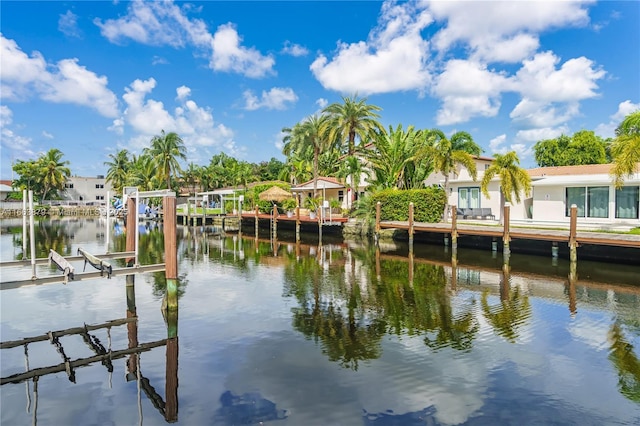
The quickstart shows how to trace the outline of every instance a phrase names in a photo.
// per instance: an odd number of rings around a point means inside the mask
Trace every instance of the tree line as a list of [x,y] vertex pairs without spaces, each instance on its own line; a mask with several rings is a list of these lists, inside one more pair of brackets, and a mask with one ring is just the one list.
[[[417,129],[414,125],[404,128],[402,124],[386,129],[380,123],[380,107],[367,103],[367,98],[342,97],[342,102],[335,103],[291,126],[283,128],[283,153],[286,159],[282,162],[274,158],[256,164],[239,160],[222,152],[212,157],[208,165],[187,164],[183,169],[180,163],[186,161],[186,147],[178,133],[161,131],[138,156],[124,149],[108,155],[106,178],[118,194],[124,186],[136,186],[143,191],[168,188],[196,193],[229,186],[242,187],[254,181],[282,180],[294,185],[314,179],[314,197],[317,193],[317,177],[324,176],[339,178],[357,195],[362,176],[366,176],[369,190],[423,188],[425,179],[432,173],[443,173],[443,188],[448,194],[449,176],[456,173],[459,166],[464,166],[475,180],[477,173],[473,159],[484,152],[468,132],[460,131],[448,136],[441,129]],[[540,167],[614,162],[613,173],[617,187],[621,186],[625,177],[634,173],[640,160],[640,110],[627,115],[616,129],[616,138],[605,141],[590,131],[582,130],[571,136],[562,135],[557,138],[540,141],[533,146],[536,161]],[[62,161],[63,154],[57,149],[52,149],[35,160],[19,161],[12,167],[19,176],[13,187],[31,189],[42,198],[58,196],[70,174],[68,161]],[[481,187],[487,197],[489,181],[497,175],[501,180],[504,199],[510,202],[531,191],[529,175],[519,166],[520,160],[514,151],[503,154],[495,154],[493,164],[485,171]],[[443,213],[447,218],[448,204]]]

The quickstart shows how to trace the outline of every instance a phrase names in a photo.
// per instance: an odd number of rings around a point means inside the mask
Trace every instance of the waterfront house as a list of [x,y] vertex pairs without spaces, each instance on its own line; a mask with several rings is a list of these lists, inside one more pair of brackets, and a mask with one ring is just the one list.
[[[318,177],[317,180],[316,188],[318,192],[318,197],[330,201],[335,199],[341,203],[343,208],[347,208],[347,193],[345,185],[335,178],[331,177]],[[300,206],[304,206],[307,198],[313,197],[314,183],[313,179],[309,181],[292,187],[291,190],[297,197]]]
[[[527,170],[532,179],[532,192],[528,198],[521,194],[521,202],[512,205],[510,211],[510,219],[515,220],[569,224],[571,205],[575,204],[578,209],[578,222],[585,224],[614,224],[627,225],[631,227],[640,226],[640,172],[626,178],[622,188],[616,189],[610,174],[612,164],[589,165],[535,168]],[[494,178],[488,186],[489,198],[485,197],[480,190],[480,183],[484,170],[478,170],[477,180],[473,181],[466,171],[462,171],[457,178],[450,181],[449,203],[460,208],[490,208],[498,220],[502,213],[501,208],[502,204],[499,178]]]

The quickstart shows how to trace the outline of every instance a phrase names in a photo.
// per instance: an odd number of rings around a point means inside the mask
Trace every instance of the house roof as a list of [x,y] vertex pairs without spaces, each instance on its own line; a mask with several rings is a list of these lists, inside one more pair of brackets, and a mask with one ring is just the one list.
[[[610,174],[584,174],[580,175],[562,175],[548,176],[532,182],[532,186],[536,187],[547,186],[557,186],[586,185],[600,185],[607,186],[613,184],[613,180]],[[631,177],[624,180],[624,184],[636,184],[640,183],[640,174],[636,174]]]
[[[329,177],[318,177],[317,180],[318,181],[317,188],[320,189],[332,189],[342,188],[346,187],[339,181],[335,178]],[[314,179],[309,181],[295,186],[291,188],[291,191],[313,190],[313,185]]]
[[592,164],[588,165],[563,166],[551,167],[544,167],[529,169],[527,171],[532,178],[548,176],[584,175],[603,174],[609,174],[612,164]]
[[0,186],[0,192],[13,192],[13,188],[10,186],[3,183],[1,183]]

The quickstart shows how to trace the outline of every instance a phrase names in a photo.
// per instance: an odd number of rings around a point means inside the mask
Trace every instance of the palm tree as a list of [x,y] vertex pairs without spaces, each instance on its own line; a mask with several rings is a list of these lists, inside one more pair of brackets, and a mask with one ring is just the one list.
[[328,127],[327,116],[314,114],[295,126],[289,130],[289,135],[286,137],[288,149],[292,152],[296,152],[303,156],[305,152],[313,152],[313,181],[314,179],[313,192],[315,198],[317,195],[317,184],[320,154],[331,147],[331,141],[328,137]]
[[128,172],[127,181],[127,185],[136,186],[142,191],[148,191],[156,189],[160,186],[161,182],[160,177],[157,171],[157,167],[152,158],[148,155],[143,154],[137,157],[134,155]]
[[52,190],[63,190],[67,177],[69,177],[71,173],[68,167],[69,161],[61,161],[63,154],[59,149],[53,148],[38,159],[38,166],[40,170],[43,188],[42,201],[46,198],[47,193]]
[[401,123],[395,130],[390,125],[389,132],[377,134],[374,140],[375,149],[365,151],[365,155],[374,174],[373,185],[382,188],[411,189],[422,187],[424,181],[432,170],[432,163],[423,161],[421,154],[427,147],[426,132],[415,130],[414,126],[409,126],[406,131],[402,129]]
[[[362,174],[366,174],[368,179],[370,173],[369,169],[365,168],[359,158],[355,156],[347,157],[340,163],[340,167],[336,175],[340,178],[345,178],[349,176],[362,176]],[[357,195],[359,192],[359,188],[360,178],[358,180],[352,183],[352,188]]]
[[323,112],[329,115],[329,139],[334,140],[338,138],[341,143],[346,143],[347,147],[347,154],[350,156],[354,154],[356,137],[360,139],[360,144],[366,141],[377,131],[384,132],[384,128],[381,125],[378,120],[381,116],[376,112],[382,109],[375,105],[370,105],[366,103],[366,98],[359,99],[355,96],[351,98],[342,97],[343,104],[335,103],[326,107]]
[[184,143],[178,134],[174,132],[166,133],[162,130],[161,135],[153,137],[151,141],[151,147],[144,150],[153,160],[157,167],[158,176],[160,181],[165,181],[167,189],[171,188],[171,175],[181,171],[178,159],[186,160],[186,149]]
[[106,177],[107,182],[110,182],[115,192],[121,194],[124,186],[126,185],[128,172],[131,163],[129,157],[129,153],[125,148],[113,154],[109,154],[110,161],[104,162],[104,165],[109,166]]
[[447,223],[449,214],[449,178],[451,174],[458,175],[458,165],[464,166],[475,182],[477,174],[476,166],[472,155],[479,153],[479,149],[471,137],[467,132],[455,132],[449,140],[442,131],[438,129],[429,130],[427,140],[429,144],[424,153],[432,158],[434,172],[441,172],[444,176],[445,205],[443,215],[443,220]]
[[195,195],[196,190],[196,186],[201,184],[200,178],[201,174],[201,167],[192,162],[188,164],[187,169],[182,171],[182,177],[184,184],[188,186],[191,189],[190,194]]
[[626,116],[616,130],[616,138],[611,147],[611,152],[614,163],[611,173],[613,175],[615,187],[619,188],[623,185],[624,177],[632,175],[640,169],[640,109]]
[[[505,154],[494,154],[495,159],[485,172],[481,184],[481,189],[484,195],[489,198],[488,186],[491,180],[497,175],[500,179],[501,203],[501,211],[503,211],[504,201],[511,203],[515,200],[518,204],[521,200],[521,192],[527,197],[531,194],[531,178],[527,171],[519,166],[520,161],[515,151],[512,151]],[[503,215],[500,215],[501,221]]]

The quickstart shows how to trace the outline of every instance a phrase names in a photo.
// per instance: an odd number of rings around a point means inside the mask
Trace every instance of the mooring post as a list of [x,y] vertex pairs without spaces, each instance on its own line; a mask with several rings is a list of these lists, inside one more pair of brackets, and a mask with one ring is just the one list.
[[411,251],[413,247],[414,233],[414,206],[413,202],[410,202],[409,205],[409,243],[410,249]]
[[379,241],[379,237],[381,226],[380,228],[381,214],[381,203],[379,200],[376,204],[376,208],[375,229],[375,233],[376,241]]
[[457,239],[458,235],[457,230],[457,208],[455,205],[451,206],[452,223],[451,230],[451,245],[454,252],[457,247]]
[[259,207],[260,206],[256,205],[255,210],[255,236],[256,240],[258,238],[259,222]]
[[299,205],[297,206],[296,207],[296,242],[299,242],[300,240],[300,209]]
[[[178,420],[178,355],[179,349],[177,333],[177,310],[175,314],[169,313],[167,318],[168,330],[174,328],[176,332],[175,336],[171,336],[172,332],[167,333],[170,335],[166,343],[166,366],[165,389],[165,408],[164,413],[166,422],[173,423]],[[171,324],[175,315],[175,329]]]
[[26,189],[23,192],[23,206],[22,217],[23,221],[22,244],[23,253],[22,260],[27,260],[27,246],[28,236],[27,231],[28,233],[27,226],[27,203],[28,193]]
[[191,215],[190,204],[190,200],[188,196],[187,198],[187,219],[187,226],[191,226]]
[[577,262],[577,243],[576,239],[577,233],[577,206],[572,203],[570,211],[570,225],[569,238],[570,260],[572,262]]
[[33,191],[29,190],[28,196],[29,200],[29,206],[30,228],[30,256],[32,271],[32,278],[35,279],[36,277],[36,259],[35,236],[35,230],[34,226],[35,214],[33,203]]
[[106,202],[106,253],[109,253],[110,247],[110,214],[111,210],[110,205],[110,199],[111,195],[110,191],[107,191]]
[[503,214],[503,251],[506,255],[510,253],[510,203],[505,203]]
[[177,311],[178,307],[178,288],[177,243],[176,200],[175,196],[166,196],[163,200],[163,208],[164,216],[163,220],[164,228],[165,271],[167,285],[166,292],[166,305],[169,312],[173,310]]
[[408,257],[409,264],[408,267],[408,281],[409,285],[412,289],[413,286],[414,276],[414,269],[415,264],[414,259],[414,254],[412,248],[410,244],[410,249]]

